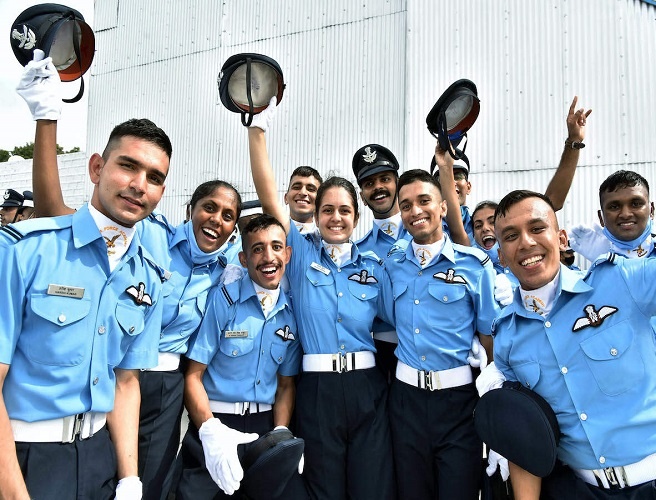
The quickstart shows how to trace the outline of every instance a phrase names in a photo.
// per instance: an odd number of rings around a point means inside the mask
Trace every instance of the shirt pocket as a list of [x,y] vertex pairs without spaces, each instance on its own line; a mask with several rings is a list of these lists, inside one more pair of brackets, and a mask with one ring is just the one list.
[[514,364],[512,367],[518,382],[528,389],[534,389],[538,383],[540,378],[540,367],[538,362],[532,361]]
[[271,356],[276,364],[279,365],[283,363],[286,357],[287,350],[287,346],[283,344],[272,343],[270,352]]
[[255,342],[252,338],[229,338],[222,337],[220,340],[219,350],[224,357],[217,366],[226,369],[221,369],[221,377],[232,380],[252,380],[257,369],[257,365],[254,366],[249,360],[251,359],[248,355],[254,350]]
[[315,269],[308,267],[305,274],[306,280],[312,285],[308,288],[308,292],[312,296],[307,300],[302,301],[310,308],[325,311],[326,307],[319,298],[325,294],[332,294],[333,292],[328,287],[332,287],[334,284],[334,280],[331,274],[327,275]]
[[132,305],[126,304],[119,302],[116,307],[115,314],[116,319],[124,334],[133,337],[139,334],[144,330],[145,320],[145,306],[136,307]]
[[378,297],[378,290],[377,286],[373,285],[367,285],[359,283],[355,281],[349,280],[348,283],[348,289],[352,296],[356,298],[360,301],[367,302],[374,300]]
[[641,381],[645,372],[644,362],[634,339],[635,334],[628,320],[624,320],[596,333],[580,343],[581,348],[585,354],[585,359],[601,391],[606,395],[613,396],[621,394],[629,390]]
[[44,294],[33,294],[30,301],[31,310],[40,320],[35,321],[34,327],[30,329],[30,333],[25,340],[26,355],[33,361],[38,363],[55,366],[78,366],[90,352],[93,339],[91,335],[86,334],[87,324],[85,320],[90,312],[91,302],[89,297],[78,298],[66,297]]

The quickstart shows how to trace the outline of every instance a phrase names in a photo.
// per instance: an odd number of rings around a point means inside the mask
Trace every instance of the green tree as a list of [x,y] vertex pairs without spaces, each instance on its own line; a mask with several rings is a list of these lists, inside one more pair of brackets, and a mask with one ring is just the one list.
[[[34,146],[34,142],[30,142],[22,146],[16,146],[11,152],[4,150],[0,150],[0,162],[6,162],[10,156],[16,155],[26,159],[30,159],[33,158]],[[80,151],[80,147],[75,147],[68,151],[65,151],[61,146],[57,144],[56,147],[58,155],[68,153],[75,153]]]

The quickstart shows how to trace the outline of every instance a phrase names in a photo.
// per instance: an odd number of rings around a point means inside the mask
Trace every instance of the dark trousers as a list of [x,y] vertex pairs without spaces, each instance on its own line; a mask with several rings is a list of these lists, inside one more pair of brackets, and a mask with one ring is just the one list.
[[[238,491],[231,496],[225,494],[212,479],[206,467],[203,449],[196,426],[191,421],[183,441],[180,453],[182,460],[182,473],[176,495],[176,500],[247,500],[247,497]],[[273,411],[245,415],[213,414],[224,424],[233,429],[247,433],[256,433],[261,435],[273,429]],[[277,498],[281,500],[307,500],[308,496],[302,476],[296,472],[287,485],[286,490]]]
[[570,468],[558,462],[553,472],[546,478],[542,479],[541,500],[656,500],[656,480],[641,485],[617,490],[609,490],[590,485],[578,478]]
[[166,477],[175,459],[180,440],[180,424],[183,407],[183,393],[184,381],[182,372],[177,370],[168,372],[144,371],[140,373],[141,400],[139,432],[139,446],[138,465],[139,475],[143,484],[143,500],[159,500],[164,497],[163,486]]
[[396,368],[398,359],[394,352],[398,344],[391,342],[373,339],[377,351],[375,355],[376,365],[383,375],[384,378],[390,385],[395,378]]
[[103,428],[89,439],[77,440],[72,443],[39,443],[17,442],[16,447],[18,461],[31,498],[42,500],[102,500],[114,498],[116,483],[116,457],[114,447],[110,439],[107,429]]
[[361,500],[385,500],[395,498],[391,442],[387,409],[387,384],[377,368],[340,373],[306,372],[302,374],[297,391],[297,434],[305,440],[305,477],[310,495],[314,499],[338,500],[347,498]]
[[400,498],[407,500],[441,499],[478,500],[479,494],[482,444],[475,430],[473,422],[473,411],[478,398],[474,384],[435,391],[423,390],[395,380],[390,391],[390,423],[392,432],[397,483]]

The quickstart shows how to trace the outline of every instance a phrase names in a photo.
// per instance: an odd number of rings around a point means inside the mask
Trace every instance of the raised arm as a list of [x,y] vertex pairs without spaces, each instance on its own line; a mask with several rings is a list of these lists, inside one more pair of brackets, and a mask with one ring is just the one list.
[[582,143],[585,138],[585,133],[586,119],[593,110],[576,109],[578,97],[575,96],[570,106],[566,121],[568,132],[568,137],[565,144],[559,165],[547,187],[545,194],[551,201],[556,211],[560,210],[563,206],[567,195],[573,181],[580,154],[580,150],[572,147],[572,143]]
[[276,180],[268,155],[266,144],[265,133],[275,113],[276,107],[276,98],[273,97],[268,107],[261,113],[255,116],[252,124],[248,129],[249,150],[252,175],[257,194],[264,212],[273,216],[281,222],[287,234],[290,228],[290,218],[284,206],[279,199]]
[[455,187],[453,168],[454,161],[452,156],[444,151],[440,146],[438,141],[435,150],[435,159],[439,169],[439,176],[442,196],[447,204],[446,220],[450,236],[453,242],[464,245],[469,246],[470,244],[469,238],[465,230],[461,215],[460,207],[457,193]]

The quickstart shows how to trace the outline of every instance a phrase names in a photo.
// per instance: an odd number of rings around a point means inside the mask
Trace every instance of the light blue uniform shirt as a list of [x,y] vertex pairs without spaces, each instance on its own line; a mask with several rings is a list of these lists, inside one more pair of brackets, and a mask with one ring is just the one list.
[[[158,334],[162,316],[161,291],[161,276],[148,253],[142,247],[137,233],[115,270],[110,273],[106,245],[86,205],[72,215],[31,220],[5,227],[0,233],[0,295],[5,302],[0,328],[0,362],[11,365],[4,384],[3,395],[10,418],[26,421],[37,421],[73,415],[89,411],[107,412],[113,409],[116,382],[113,368],[132,369],[150,368],[157,365]],[[143,302],[137,303],[141,291]]]
[[[371,252],[378,256],[381,260],[385,260],[391,248],[397,240],[380,229],[378,225],[374,223],[372,229],[360,240],[356,244],[360,252]],[[375,337],[376,332],[395,332],[395,326],[376,318],[372,328]],[[399,229],[398,240],[405,240],[410,241],[412,238],[403,225]]]
[[173,229],[161,214],[156,214],[143,221],[139,228],[140,235],[144,245],[160,266],[170,273],[168,280],[163,284],[162,296],[164,305],[160,336],[159,351],[184,354],[187,350],[188,339],[198,327],[205,311],[207,297],[210,287],[217,283],[225,266],[225,257],[219,256],[217,260],[207,264],[193,265],[189,242],[187,241],[183,224]]
[[273,404],[277,385],[277,375],[292,376],[298,374],[302,354],[294,317],[289,306],[287,297],[281,289],[277,303],[266,320],[250,277],[246,274],[242,279],[214,289],[210,295],[207,311],[197,334],[193,336],[187,357],[208,366],[202,378],[209,400],[228,402],[251,402]]
[[495,273],[489,258],[479,250],[452,243],[447,235],[441,253],[423,270],[413,251],[412,245],[404,242],[398,242],[385,262],[393,287],[394,310],[399,343],[395,353],[400,361],[416,369],[425,370],[444,370],[467,365],[467,358],[475,332],[490,335],[493,321],[500,311],[494,297],[494,283]]
[[292,223],[286,242],[293,248],[291,260],[286,269],[294,301],[294,309],[304,352],[308,354],[327,354],[366,351],[375,351],[371,330],[373,321],[378,313],[384,314],[381,291],[391,289],[388,275],[376,256],[360,253],[356,245],[352,246],[352,259],[341,268],[337,268],[318,238],[308,235],[301,235]]
[[613,254],[596,261],[585,277],[561,265],[558,294],[548,318],[526,311],[517,290],[514,302],[505,308],[495,325],[494,352],[495,364],[509,380],[517,380],[546,399],[556,413],[561,433],[558,455],[563,462],[575,468],[592,469],[635,463],[656,451],[656,338],[649,319],[656,314],[656,259],[628,260]]

